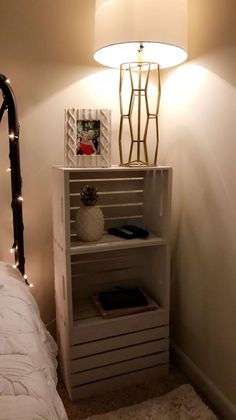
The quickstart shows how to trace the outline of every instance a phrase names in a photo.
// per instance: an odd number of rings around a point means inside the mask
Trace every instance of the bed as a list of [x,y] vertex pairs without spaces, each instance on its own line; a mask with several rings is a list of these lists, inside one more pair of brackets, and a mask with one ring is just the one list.
[[6,263],[0,261],[0,419],[8,420],[59,420],[66,420],[67,416],[61,400],[56,390],[57,378],[56,370],[57,366],[56,356],[57,352],[57,345],[41,321],[38,308],[29,288],[24,282],[19,271]]
[[4,114],[7,114],[8,123],[9,156],[10,164],[12,200],[11,204],[13,215],[13,244],[11,250],[14,254],[15,262],[14,266],[0,261],[0,420],[66,420],[67,416],[62,402],[56,389],[57,382],[56,365],[57,345],[47,330],[40,317],[38,306],[31,293],[25,270],[24,241],[23,234],[24,230],[22,208],[22,182],[20,166],[19,137],[19,125],[17,114],[15,97],[8,78],[0,73],[0,89],[2,93],[3,101],[0,107],[0,124]]

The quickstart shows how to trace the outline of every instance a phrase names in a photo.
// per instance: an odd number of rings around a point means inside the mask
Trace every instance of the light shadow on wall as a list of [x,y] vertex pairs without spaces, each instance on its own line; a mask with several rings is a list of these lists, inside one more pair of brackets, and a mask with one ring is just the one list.
[[[236,129],[235,122],[236,109],[235,90],[226,78],[206,68],[204,60],[199,58],[171,72],[163,85],[161,129],[161,163],[173,166],[173,180],[172,270],[171,305],[171,313],[172,337],[184,352],[227,394],[234,400],[234,374],[232,368],[234,361],[234,349],[229,355],[229,348],[235,348],[232,338],[236,314],[235,310],[236,232],[235,161],[236,152],[235,133]],[[214,355],[210,363],[206,353]],[[226,361],[222,367],[222,360]]]
[[[172,149],[168,157],[173,161],[177,161],[177,169],[174,173],[175,179],[175,192],[180,196],[175,198],[181,204],[175,217],[172,260],[171,303],[171,337],[182,349],[190,354],[193,361],[204,371],[209,373],[209,378],[221,384],[224,370],[226,379],[225,388],[230,393],[234,383],[234,376],[231,371],[234,356],[229,355],[229,348],[233,348],[232,336],[235,326],[235,307],[236,237],[236,205],[234,192],[235,188],[234,180],[227,182],[225,164],[220,164],[212,149],[208,148],[207,141],[203,144],[204,138],[200,143],[198,136],[182,126],[178,143]],[[200,354],[198,348],[207,349],[208,354],[212,354],[217,349],[212,366],[204,355],[204,351]],[[221,367],[222,360],[228,361]],[[223,316],[221,308],[226,308]],[[215,370],[214,363],[220,368]]]
[[29,108],[67,86],[94,72],[94,68],[98,66],[93,59],[94,13],[94,0],[79,1],[75,0],[61,0],[53,1],[43,0],[31,2],[24,0],[17,2],[13,0],[1,0],[0,7],[1,24],[0,28],[1,50],[1,63],[0,72],[9,77],[17,97],[20,116],[25,114]]

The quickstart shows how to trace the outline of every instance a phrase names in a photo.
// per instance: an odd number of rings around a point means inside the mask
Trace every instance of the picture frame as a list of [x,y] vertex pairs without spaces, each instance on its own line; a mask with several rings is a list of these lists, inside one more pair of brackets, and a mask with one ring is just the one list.
[[109,167],[111,160],[110,152],[111,146],[111,111],[107,109],[80,109],[73,108],[69,109],[65,109],[65,166],[72,167],[80,167],[84,168],[88,167]]

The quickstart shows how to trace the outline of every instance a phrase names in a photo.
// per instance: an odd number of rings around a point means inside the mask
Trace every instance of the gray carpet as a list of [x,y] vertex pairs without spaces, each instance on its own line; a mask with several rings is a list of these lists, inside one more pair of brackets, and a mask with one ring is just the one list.
[[[119,408],[141,403],[149,399],[161,396],[171,391],[188,382],[187,378],[178,370],[172,367],[169,374],[163,378],[157,380],[149,383],[146,383],[115,391],[74,402],[71,402],[68,396],[67,392],[61,379],[59,377],[58,391],[64,403],[68,416],[69,420],[80,420],[88,418],[90,416],[106,413],[119,409]],[[203,399],[205,398],[201,395]]]
[[161,396],[149,399],[141,403],[125,407],[120,408],[117,410],[102,414],[89,417],[88,420],[141,420],[145,419],[152,420],[214,420],[218,419],[214,414],[201,399],[190,384],[185,384],[176,388],[168,393]]

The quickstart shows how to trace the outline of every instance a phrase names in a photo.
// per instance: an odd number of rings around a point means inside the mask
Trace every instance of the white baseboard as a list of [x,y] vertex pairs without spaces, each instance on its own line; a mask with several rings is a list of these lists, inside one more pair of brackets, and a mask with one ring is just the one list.
[[208,399],[218,411],[221,416],[221,420],[236,420],[236,407],[217,387],[207,376],[204,372],[200,370],[184,352],[173,342],[170,343],[171,347],[177,363],[183,370],[192,382],[192,384],[199,388]]

